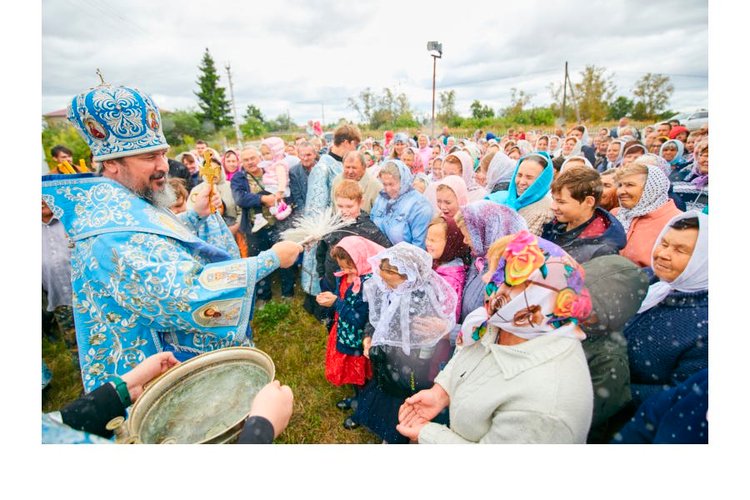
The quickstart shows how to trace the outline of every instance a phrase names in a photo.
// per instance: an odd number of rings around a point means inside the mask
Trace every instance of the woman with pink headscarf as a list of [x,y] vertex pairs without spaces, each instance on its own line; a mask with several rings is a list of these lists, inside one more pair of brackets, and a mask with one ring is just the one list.
[[227,149],[222,157],[221,162],[223,171],[225,175],[227,181],[229,182],[234,175],[239,169],[240,164],[239,157],[236,151],[232,149]]
[[481,200],[487,194],[487,190],[478,184],[474,178],[474,163],[469,153],[465,151],[457,151],[446,156],[443,165],[443,172],[445,176],[453,175],[457,175],[462,177],[466,185],[468,192],[468,201],[471,202]]
[[441,215],[447,218],[453,219],[457,212],[468,203],[468,191],[465,183],[463,179],[456,175],[450,175],[437,182],[430,185],[425,192],[425,196],[430,202],[433,207],[435,215]]

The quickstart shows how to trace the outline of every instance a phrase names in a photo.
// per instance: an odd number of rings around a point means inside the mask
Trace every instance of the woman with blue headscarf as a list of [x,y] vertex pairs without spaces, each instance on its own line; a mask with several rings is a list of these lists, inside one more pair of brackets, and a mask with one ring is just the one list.
[[658,155],[666,161],[668,162],[671,167],[671,171],[668,175],[671,182],[682,181],[685,174],[682,170],[687,163],[683,157],[684,151],[684,145],[679,140],[667,140],[660,148]]
[[430,202],[421,194],[412,187],[413,177],[409,168],[402,161],[390,159],[384,164],[378,176],[384,187],[375,201],[370,213],[371,220],[389,239],[394,244],[404,241],[424,249],[427,229],[432,218],[433,211]]
[[543,225],[552,220],[553,214],[551,207],[550,187],[554,177],[553,165],[548,155],[541,153],[533,153],[520,158],[513,173],[508,191],[492,193],[486,199],[513,208],[526,221],[529,231],[536,235],[541,235]]

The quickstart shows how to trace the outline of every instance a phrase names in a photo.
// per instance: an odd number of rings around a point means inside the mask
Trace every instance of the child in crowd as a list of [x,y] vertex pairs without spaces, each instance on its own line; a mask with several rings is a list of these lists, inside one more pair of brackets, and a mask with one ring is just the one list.
[[354,396],[337,402],[338,409],[346,410],[357,406],[356,400],[359,390],[373,376],[369,359],[362,354],[369,345],[370,338],[363,339],[365,327],[368,323],[368,305],[363,301],[362,286],[371,276],[372,271],[369,259],[384,250],[382,246],[359,236],[347,236],[339,241],[330,252],[341,270],[335,273],[337,294],[326,291],[320,293],[315,300],[323,307],[334,307],[336,311],[327,346],[325,368],[326,379],[336,386],[351,384],[354,389]]
[[440,215],[432,220],[428,228],[426,239],[426,249],[433,260],[432,268],[453,288],[457,295],[456,314],[456,321],[459,322],[461,311],[461,299],[466,276],[467,267],[470,256],[470,248],[464,242],[464,236],[453,219]]
[[603,188],[600,174],[594,169],[584,166],[572,166],[564,170],[551,185],[552,201],[551,207],[555,218],[543,226],[541,237],[556,244],[571,255],[577,262],[583,263],[600,256],[617,254],[626,245],[626,237],[623,227],[615,217],[599,206]]
[[430,165],[430,171],[431,169],[430,177],[433,182],[441,180],[444,176],[443,171],[443,160],[444,160],[442,156],[439,156],[432,159]]
[[[435,376],[447,363],[451,351],[448,335],[455,325],[456,294],[449,284],[432,269],[432,257],[422,249],[403,241],[369,259],[374,274],[364,285],[364,297],[369,306],[369,324],[364,334],[372,339],[365,342],[365,354],[372,362],[373,378],[358,395],[358,405],[353,415],[344,424],[348,428],[364,425],[387,443],[407,443],[408,439],[396,431],[399,408],[406,398],[425,388],[431,387]],[[448,412],[442,412],[436,419],[446,421]]]
[[172,187],[176,196],[175,202],[170,206],[170,210],[176,215],[187,211],[187,204],[188,192],[186,187],[186,183],[183,179],[174,177],[167,180]]
[[414,188],[416,190],[422,194],[424,194],[430,183],[427,175],[422,173],[415,175],[412,185]]
[[291,208],[285,201],[291,194],[289,186],[289,165],[285,159],[284,149],[285,145],[284,141],[278,137],[270,137],[261,141],[260,150],[261,156],[263,160],[260,165],[264,172],[262,179],[265,189],[276,196],[276,206],[271,208],[271,213],[279,220],[285,219],[291,212]]

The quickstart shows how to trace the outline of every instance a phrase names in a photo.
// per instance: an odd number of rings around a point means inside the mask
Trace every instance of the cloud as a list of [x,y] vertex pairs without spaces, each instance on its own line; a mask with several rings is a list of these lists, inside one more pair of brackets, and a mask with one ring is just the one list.
[[253,103],[271,118],[288,111],[296,122],[317,119],[358,118],[346,101],[368,87],[380,93],[384,87],[406,93],[418,113],[429,113],[431,107],[432,59],[426,51],[427,40],[442,41],[444,53],[437,63],[437,92],[455,89],[459,111],[466,113],[474,98],[498,108],[507,105],[512,86],[534,95],[533,104],[549,104],[548,84],[562,81],[564,63],[568,60],[573,81],[588,63],[606,68],[613,75],[619,94],[628,94],[636,80],[649,71],[670,74],[676,89],[672,103],[706,105],[708,65],[706,1],[663,0],[657,4],[644,0],[497,3],[483,0],[472,2],[471,6],[414,3],[389,0],[359,2],[283,0],[242,5],[226,0],[214,0],[210,5],[194,2],[132,0],[125,4],[109,0],[70,0],[42,3],[42,111],[63,108],[72,96],[97,83],[96,67],[113,83],[134,85],[159,98],[159,105],[174,108],[196,107],[198,68],[204,50],[208,47],[216,63],[221,85],[228,86],[224,65],[230,62],[238,114]]

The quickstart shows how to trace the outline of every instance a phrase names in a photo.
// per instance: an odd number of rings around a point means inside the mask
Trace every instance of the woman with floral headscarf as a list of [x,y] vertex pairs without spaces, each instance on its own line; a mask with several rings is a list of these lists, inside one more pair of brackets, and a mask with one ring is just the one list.
[[511,208],[485,200],[481,200],[464,206],[454,220],[464,236],[464,242],[471,248],[471,261],[467,275],[462,298],[462,320],[472,311],[481,305],[484,285],[481,278],[487,270],[488,263],[486,257],[489,246],[497,239],[527,229],[526,223],[522,217]]
[[415,176],[419,174],[424,174],[425,168],[422,162],[422,158],[420,154],[418,149],[414,147],[408,147],[403,150],[401,159],[410,169],[411,173]]
[[[357,407],[348,426],[364,425],[388,443],[405,443],[409,440],[396,431],[399,407],[406,397],[432,385],[435,376],[448,360],[450,353],[448,335],[455,325],[456,294],[449,284],[432,269],[432,256],[423,250],[412,245],[402,242],[368,259],[374,275],[363,285],[363,292],[369,307],[369,324],[364,334],[372,339],[366,343],[365,355],[370,357],[374,377],[359,394]],[[447,421],[445,414],[440,421]]]
[[534,153],[519,159],[512,176],[512,181],[507,192],[498,192],[488,195],[485,199],[508,206],[514,210],[525,219],[528,228],[533,234],[541,235],[543,226],[554,217],[551,207],[550,187],[554,177],[552,162],[548,156],[543,153]]
[[[491,271],[486,274],[485,306],[475,310],[462,326],[463,347],[437,376],[433,387],[406,399],[399,411],[399,432],[421,443],[584,443],[591,423],[593,408],[593,390],[586,359],[580,342],[586,336],[577,324],[590,316],[591,299],[584,285],[585,272],[579,264],[558,247],[525,231],[495,242],[490,251]],[[447,406],[450,416],[450,427],[429,421]]]
[[637,405],[647,398],[671,386],[675,386],[708,366],[708,216],[696,211],[689,211],[672,217],[662,230],[653,246],[650,262],[655,276],[637,315],[625,326],[624,335],[627,340],[633,401]]
[[620,253],[641,267],[649,266],[651,259],[651,250],[659,234],[670,219],[681,212],[667,194],[671,185],[663,171],[657,167],[644,165],[636,162],[620,168],[616,173],[617,191],[620,206],[612,210],[612,214],[620,221],[626,233],[627,243]]

